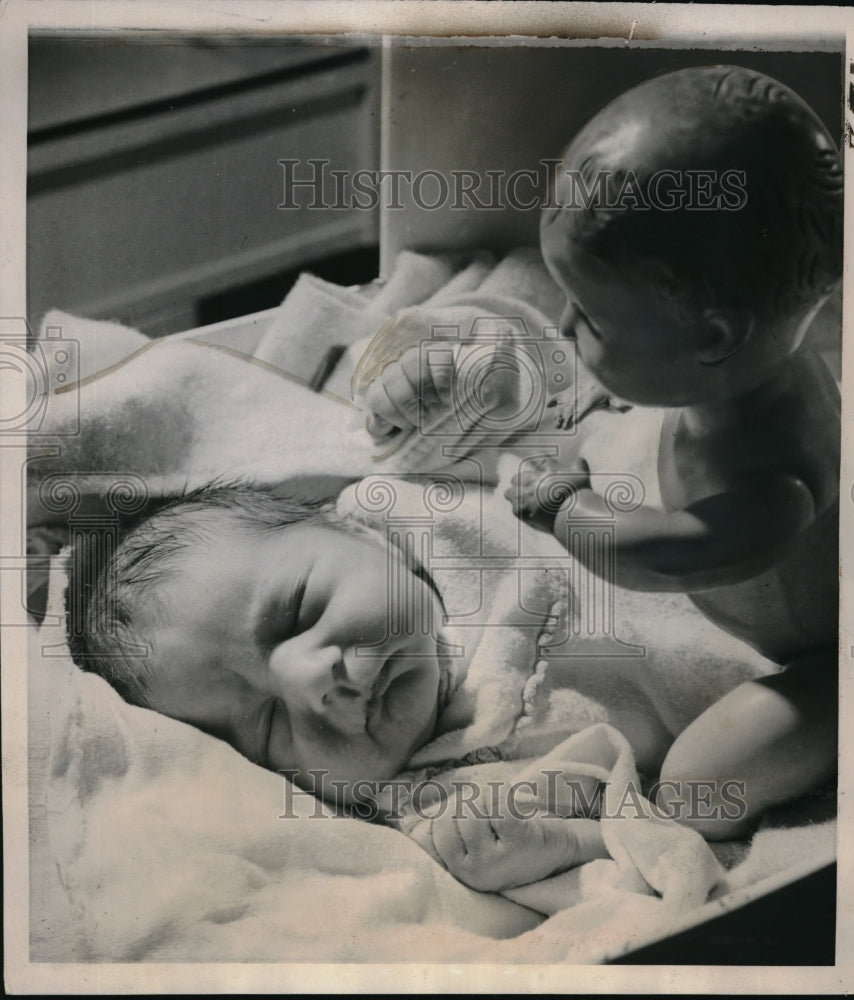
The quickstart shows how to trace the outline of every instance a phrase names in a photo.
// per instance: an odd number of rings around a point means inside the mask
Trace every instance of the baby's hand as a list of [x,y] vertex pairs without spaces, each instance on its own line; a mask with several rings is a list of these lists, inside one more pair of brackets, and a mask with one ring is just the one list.
[[[488,445],[496,445],[496,427],[505,427],[504,439],[524,429],[514,419],[532,390],[526,379],[527,370],[519,360],[511,331],[501,330],[487,341],[454,337],[443,339],[431,333],[437,323],[449,324],[448,312],[414,309],[401,312],[384,326],[373,339],[359,363],[353,377],[353,398],[367,414],[366,427],[386,458],[399,450],[405,463],[415,469],[432,468],[440,446],[454,445],[455,461]],[[470,319],[466,313],[456,319]]]
[[557,515],[563,506],[577,490],[590,487],[589,468],[582,459],[570,469],[561,469],[550,459],[541,459],[534,463],[527,463],[522,472],[514,476],[504,495],[510,502],[515,515],[539,530],[551,532]]
[[500,818],[475,814],[467,807],[453,808],[449,805],[442,814],[431,820],[426,820],[415,838],[458,880],[478,891],[497,891],[521,886],[564,871],[598,857],[607,857],[597,821],[585,819],[567,819],[538,813],[528,819],[524,814],[512,815],[505,812]]

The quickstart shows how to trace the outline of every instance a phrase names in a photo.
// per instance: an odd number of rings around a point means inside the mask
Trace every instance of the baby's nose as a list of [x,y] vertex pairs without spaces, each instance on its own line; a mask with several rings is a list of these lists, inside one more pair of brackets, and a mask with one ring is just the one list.
[[333,727],[345,733],[362,731],[365,727],[377,672],[365,658],[362,662],[349,651],[345,651],[337,659],[325,684],[321,685],[319,712]]
[[335,728],[346,730],[363,727],[377,674],[376,662],[371,658],[355,656],[356,651],[329,645],[298,649],[284,649],[274,654],[273,668],[286,703],[295,707],[300,704],[311,713],[324,718]]
[[325,684],[320,685],[324,689],[320,701],[325,705],[331,705],[337,702],[347,703],[359,699],[364,699],[370,696],[370,686],[365,678],[352,669],[349,670],[342,651],[338,651],[338,655],[332,666]]

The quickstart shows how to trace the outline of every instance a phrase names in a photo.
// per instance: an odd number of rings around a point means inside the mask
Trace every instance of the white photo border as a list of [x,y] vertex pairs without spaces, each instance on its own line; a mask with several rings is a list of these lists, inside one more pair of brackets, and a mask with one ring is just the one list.
[[[138,31],[169,37],[173,34],[341,35],[349,39],[382,35],[452,38],[511,36],[516,41],[573,37],[578,43],[629,45],[636,41],[665,46],[710,47],[833,48],[845,41],[847,70],[854,68],[854,9],[838,7],[754,6],[743,5],[456,2],[290,2],[283,0],[64,0],[9,0],[0,4],[0,116],[4,138],[0,164],[0,317],[25,317],[25,225],[28,32],[104,33]],[[213,964],[41,964],[29,962],[29,898],[27,772],[27,706],[25,613],[18,600],[16,573],[0,573],[2,619],[2,705],[5,982],[8,993],[202,992],[207,993],[276,992],[438,992],[819,993],[844,993],[854,988],[854,965],[848,945],[854,938],[853,741],[841,738],[838,855],[837,966],[816,968],[693,966],[644,967],[572,966]],[[854,694],[849,674],[854,655],[854,440],[854,351],[843,349],[843,435],[841,485],[842,586],[840,734],[854,732]],[[23,552],[24,500],[20,489],[25,452],[22,440],[0,441],[0,541],[5,552]],[[843,331],[854,329],[854,193],[849,182],[846,195]],[[2,373],[2,393],[22,393],[24,388]],[[854,138],[844,145],[847,171],[854,165]],[[854,111],[846,108],[846,140],[854,134]],[[850,71],[843,84],[846,95],[854,77]],[[793,920],[809,920],[808,914],[793,914]]]

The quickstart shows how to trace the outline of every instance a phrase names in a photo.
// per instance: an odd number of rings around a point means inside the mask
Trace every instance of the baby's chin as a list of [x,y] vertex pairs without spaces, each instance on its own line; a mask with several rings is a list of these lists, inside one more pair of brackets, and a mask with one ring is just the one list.
[[[438,702],[434,699],[431,705],[420,718],[418,728],[414,730],[412,726],[387,726],[383,731],[372,733],[367,744],[352,745],[346,759],[341,760],[338,766],[332,761],[327,772],[329,779],[329,787],[334,789],[336,803],[346,805],[363,805],[372,801],[379,805],[385,798],[384,786],[406,770],[411,757],[434,737],[438,712]],[[325,793],[322,798],[330,798]]]

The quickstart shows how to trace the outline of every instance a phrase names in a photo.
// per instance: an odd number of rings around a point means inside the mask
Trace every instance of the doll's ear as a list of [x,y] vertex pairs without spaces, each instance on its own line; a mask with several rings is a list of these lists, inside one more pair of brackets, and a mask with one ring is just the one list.
[[709,366],[721,364],[742,348],[749,338],[752,328],[752,320],[746,317],[739,316],[728,310],[709,308],[702,312],[702,333],[700,342],[699,359],[701,364]]

